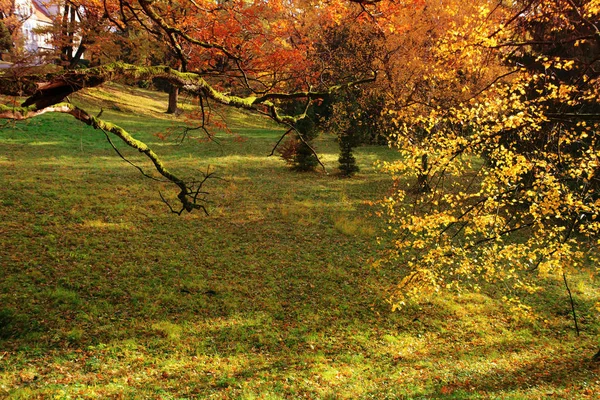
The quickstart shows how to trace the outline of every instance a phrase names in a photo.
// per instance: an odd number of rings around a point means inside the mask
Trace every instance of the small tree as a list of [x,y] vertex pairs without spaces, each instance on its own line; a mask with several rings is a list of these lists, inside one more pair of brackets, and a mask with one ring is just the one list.
[[317,137],[317,131],[315,122],[311,118],[307,117],[299,121],[294,125],[297,132],[297,136],[296,140],[298,144],[295,149],[295,153],[293,157],[293,169],[297,171],[311,171],[315,169],[319,163],[311,144],[313,140]]
[[356,162],[356,160],[352,152],[353,148],[356,147],[356,137],[351,131],[347,131],[340,135],[338,140],[340,149],[340,155],[338,159],[339,163],[339,169],[342,175],[349,177],[353,175],[360,170]]
[[318,104],[313,104],[308,107],[305,102],[295,101],[281,105],[281,110],[288,114],[304,116],[298,119],[293,122],[292,127],[286,134],[295,133],[290,139],[278,146],[277,151],[280,156],[293,170],[304,172],[314,170],[320,163],[312,144],[319,133],[318,127],[323,113],[325,109],[321,102]]

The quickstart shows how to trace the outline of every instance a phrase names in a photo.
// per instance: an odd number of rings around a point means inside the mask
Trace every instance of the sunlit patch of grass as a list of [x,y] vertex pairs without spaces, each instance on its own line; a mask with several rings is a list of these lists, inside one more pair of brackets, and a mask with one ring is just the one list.
[[115,83],[111,83],[100,87],[90,88],[79,94],[77,94],[77,98],[87,102],[117,111],[126,112],[139,112],[141,109],[148,113],[152,113],[155,117],[172,118],[170,115],[165,114],[168,97],[168,93],[153,92],[138,88],[134,89]]
[[173,340],[180,339],[183,329],[180,325],[172,323],[168,321],[160,321],[152,324],[152,330],[157,334],[168,339]]
[[57,141],[47,141],[45,142],[32,142],[28,144],[31,146],[47,146],[58,145],[61,143]]
[[132,225],[128,223],[117,223],[107,222],[96,219],[92,220],[85,220],[82,225],[85,228],[102,229],[115,230],[119,230],[123,229],[128,230],[133,229]]
[[345,235],[350,236],[357,236],[355,235],[370,237],[374,237],[376,234],[376,227],[370,224],[362,218],[354,218],[348,219],[343,216],[339,216],[334,219],[334,226],[336,230]]
[[312,207],[302,202],[290,201],[292,202],[284,202],[279,205],[280,215],[284,218],[296,224],[306,226],[313,225],[317,222],[316,217],[312,210]]

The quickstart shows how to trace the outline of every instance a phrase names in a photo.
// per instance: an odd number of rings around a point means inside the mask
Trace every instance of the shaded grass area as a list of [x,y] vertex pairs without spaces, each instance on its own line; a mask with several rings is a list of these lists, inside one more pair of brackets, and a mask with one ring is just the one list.
[[[279,159],[266,157],[282,130],[238,112],[230,112],[230,128],[236,135],[218,134],[218,143],[191,140],[179,145],[157,139],[152,133],[178,130],[179,120],[161,114],[153,93],[139,91],[139,116],[128,117],[109,105],[129,102],[130,91],[114,86],[76,100],[84,104],[102,97],[107,102],[103,117],[121,124],[156,149],[172,170],[190,177],[211,166],[222,179],[209,181],[210,215],[188,214],[178,217],[170,214],[157,193],[173,198],[173,187],[146,179],[117,157],[102,133],[77,124],[67,116],[49,114],[22,124],[4,126],[0,133],[0,269],[0,395],[15,398],[244,398],[542,398],[592,398],[600,389],[599,366],[589,361],[597,345],[597,314],[592,307],[598,289],[583,282],[573,282],[583,330],[580,338],[573,335],[566,294],[558,281],[538,297],[526,299],[540,313],[537,321],[522,320],[497,298],[474,293],[435,296],[427,303],[391,313],[385,290],[398,278],[403,266],[372,271],[370,261],[377,256],[377,236],[384,226],[365,202],[385,195],[391,183],[371,166],[376,159],[392,159],[396,154],[384,148],[362,147],[356,153],[362,172],[352,179],[341,179],[334,174],[290,172]],[[337,144],[326,135],[316,144],[332,173],[337,159]],[[150,171],[144,159],[118,144],[124,155]]]

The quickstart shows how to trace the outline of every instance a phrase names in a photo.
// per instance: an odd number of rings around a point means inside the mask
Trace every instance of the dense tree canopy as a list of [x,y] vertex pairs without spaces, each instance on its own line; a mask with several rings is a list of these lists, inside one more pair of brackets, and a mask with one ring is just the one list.
[[[412,99],[403,107],[391,107],[388,111],[396,128],[393,142],[404,156],[403,160],[383,166],[398,178],[397,191],[383,203],[391,226],[397,237],[388,261],[409,256],[409,272],[396,291],[394,303],[401,306],[407,294],[425,293],[449,286],[478,286],[482,280],[509,283],[519,290],[534,291],[539,288],[539,278],[551,276],[562,278],[594,256],[600,227],[597,219],[599,210],[598,189],[600,169],[598,157],[600,42],[599,17],[600,7],[597,1],[530,1],[508,2],[482,2],[450,25],[448,30],[436,40],[419,82],[432,89],[427,98]],[[405,178],[412,175],[418,179],[407,183]]]

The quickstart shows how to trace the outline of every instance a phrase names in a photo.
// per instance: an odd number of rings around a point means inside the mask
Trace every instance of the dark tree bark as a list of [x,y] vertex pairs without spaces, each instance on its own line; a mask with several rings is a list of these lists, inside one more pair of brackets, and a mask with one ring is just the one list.
[[169,92],[168,108],[167,109],[166,113],[169,114],[177,114],[179,113],[178,102],[179,88],[175,85],[171,85]]
[[429,183],[428,168],[429,170],[428,161],[428,157],[426,153],[421,156],[421,168],[419,172],[418,171],[416,193],[428,193],[431,189]]
[[81,60],[86,49],[84,40],[82,40],[75,54],[72,58],[69,65],[69,69],[72,69],[76,67]]

